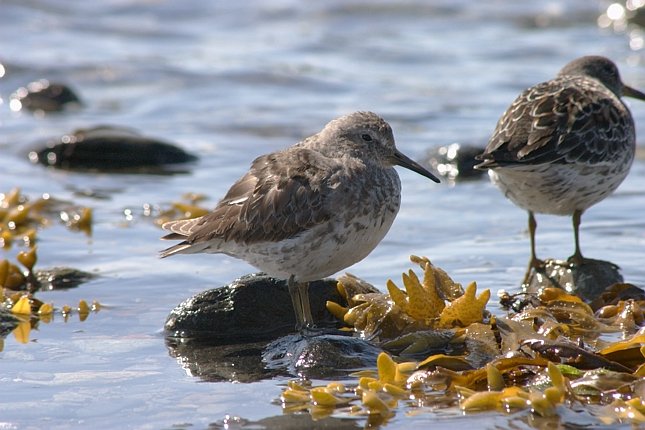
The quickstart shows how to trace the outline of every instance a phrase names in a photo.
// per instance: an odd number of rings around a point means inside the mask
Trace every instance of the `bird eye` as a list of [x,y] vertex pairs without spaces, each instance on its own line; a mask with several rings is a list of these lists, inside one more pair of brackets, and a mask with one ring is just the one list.
[[610,76],[616,76],[617,74],[617,69],[611,65],[609,65],[605,67],[605,72]]
[[362,134],[361,137],[364,141],[369,142],[373,141],[372,140],[372,137],[368,134]]

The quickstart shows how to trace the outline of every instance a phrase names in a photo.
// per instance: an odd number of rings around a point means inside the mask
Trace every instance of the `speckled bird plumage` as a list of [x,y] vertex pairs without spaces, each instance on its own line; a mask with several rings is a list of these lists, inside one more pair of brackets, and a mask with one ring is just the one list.
[[[635,153],[635,126],[629,110],[620,97],[625,96],[641,98],[645,95],[623,84],[616,65],[608,59],[597,55],[577,58],[565,66],[554,79],[536,85],[522,92],[501,117],[485,150],[478,158],[483,161],[476,168],[489,169],[490,178],[510,200],[533,216],[533,212],[561,215],[574,215],[574,227],[577,240],[579,218],[585,210],[604,199],[616,189],[628,174]],[[576,255],[580,258],[579,246],[576,242]]]
[[272,276],[279,278],[290,278],[299,283],[320,279],[333,274],[365,258],[386,235],[400,207],[400,180],[393,166],[399,164],[435,180],[431,174],[397,150],[391,128],[383,119],[371,112],[357,112],[330,122],[318,133],[289,148],[255,158],[249,171],[236,182],[211,213],[196,219],[173,221],[164,224],[163,228],[172,232],[163,238],[184,241],[163,251],[161,257],[182,253],[221,253],[242,259]]

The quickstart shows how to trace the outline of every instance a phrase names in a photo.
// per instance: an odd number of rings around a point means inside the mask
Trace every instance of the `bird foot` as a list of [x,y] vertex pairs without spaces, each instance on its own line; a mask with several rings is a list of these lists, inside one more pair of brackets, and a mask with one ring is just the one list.
[[581,255],[579,254],[574,254],[567,259],[567,263],[569,263],[572,269],[573,268],[579,268],[579,267],[584,265],[588,260]]
[[529,286],[534,275],[534,273],[545,273],[546,261],[535,258],[530,261],[522,283],[521,288],[525,288]]

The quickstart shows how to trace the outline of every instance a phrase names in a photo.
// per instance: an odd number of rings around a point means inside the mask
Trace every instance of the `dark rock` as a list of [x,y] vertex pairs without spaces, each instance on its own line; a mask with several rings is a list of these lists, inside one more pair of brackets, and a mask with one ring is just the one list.
[[[381,349],[361,339],[337,334],[341,323],[326,310],[325,303],[329,300],[347,306],[346,300],[337,292],[337,281],[330,279],[312,282],[309,288],[310,303],[313,316],[318,328],[295,334],[295,319],[291,301],[285,281],[275,279],[261,273],[241,277],[227,286],[205,291],[190,298],[179,305],[170,313],[165,324],[166,342],[171,354],[192,374],[208,381],[232,380],[242,382],[248,382],[280,375],[306,375],[312,377],[320,377],[334,375],[345,370],[373,366]],[[378,290],[366,283],[353,282],[350,294],[372,293]]]
[[76,269],[67,267],[56,267],[48,269],[38,270],[34,273],[39,286],[38,290],[50,290],[74,288],[92,279],[96,278],[96,275]]
[[593,301],[611,285],[623,282],[623,278],[619,271],[619,267],[613,263],[601,260],[586,259],[582,265],[577,266],[569,262],[547,259],[543,268],[537,270],[533,269],[525,292],[536,293],[547,287],[556,287],[564,289],[569,293],[577,295],[587,302]]
[[63,110],[70,105],[79,106],[82,104],[79,98],[72,89],[63,84],[54,83],[44,80],[35,81],[15,91],[11,96],[10,107],[15,111],[26,109],[33,112],[58,112]]
[[[263,274],[244,275],[227,286],[202,292],[188,299],[179,305],[170,313],[165,324],[165,329],[168,336],[207,340],[212,343],[239,343],[248,341],[269,340],[294,332],[296,322],[291,301],[285,281],[275,279]],[[337,292],[335,279],[311,282],[309,289],[310,302],[312,313],[317,325],[321,327],[339,327],[339,322],[326,310],[325,303],[329,300],[346,306],[346,301]]]
[[474,156],[481,154],[484,148],[470,145],[464,145],[457,143],[438,147],[430,150],[424,158],[424,164],[430,167],[441,176],[450,181],[476,179],[482,176],[486,172],[479,170],[475,170],[474,166],[480,162]]
[[131,129],[109,126],[99,126],[91,128],[76,130],[70,134],[48,140],[43,147],[35,149],[28,154],[31,162],[68,170],[89,170],[110,172],[141,173],[162,173],[169,172],[166,168],[171,165],[196,161],[197,157],[172,144],[143,136]]
[[266,346],[262,358],[268,370],[285,370],[291,375],[315,379],[328,379],[344,374],[349,370],[355,370],[375,366],[378,354],[383,351],[376,346],[362,339],[355,337],[330,334],[318,334],[314,332],[310,335],[305,332],[293,334],[280,338]]

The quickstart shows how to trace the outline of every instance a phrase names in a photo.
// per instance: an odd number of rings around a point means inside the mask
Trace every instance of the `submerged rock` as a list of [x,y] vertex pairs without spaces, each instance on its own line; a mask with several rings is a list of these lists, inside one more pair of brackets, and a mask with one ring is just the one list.
[[372,367],[382,349],[362,339],[355,337],[330,334],[319,334],[315,332],[311,335],[298,333],[283,337],[267,345],[264,350],[262,359],[268,369],[281,369],[286,370],[288,374],[313,379],[324,379],[333,377],[344,373],[348,370],[354,370]]
[[601,260],[586,259],[584,264],[577,266],[566,261],[548,259],[540,270],[533,270],[530,276],[528,286],[524,287],[527,293],[537,293],[547,287],[559,287],[571,294],[577,295],[587,302],[593,301],[611,285],[623,282],[623,278],[619,271],[619,267],[613,263]]
[[42,147],[33,150],[28,154],[30,162],[68,170],[88,170],[112,172],[162,173],[167,171],[166,166],[195,161],[197,157],[170,143],[143,136],[135,131],[123,127],[105,126],[98,126],[85,129],[78,129],[69,134],[46,141]]
[[237,416],[231,416],[227,415],[224,419],[212,423],[209,428],[214,430],[225,429],[251,429],[274,430],[299,430],[303,429],[312,430],[356,430],[366,428],[360,421],[353,417],[349,418],[335,417],[328,416],[322,417],[313,417],[308,413],[283,413],[283,414],[264,418],[254,421]]
[[80,99],[72,89],[65,84],[55,83],[51,83],[47,80],[44,79],[32,82],[25,87],[21,87],[12,94],[10,98],[10,106],[13,111],[18,111],[24,109],[34,112],[59,112],[70,106],[79,106],[82,104]]
[[475,170],[474,166],[480,162],[474,157],[483,152],[483,147],[454,143],[449,145],[441,146],[431,149],[424,158],[425,164],[431,167],[433,171],[437,172],[444,178],[450,181],[473,179],[481,177],[486,172],[479,170]]

